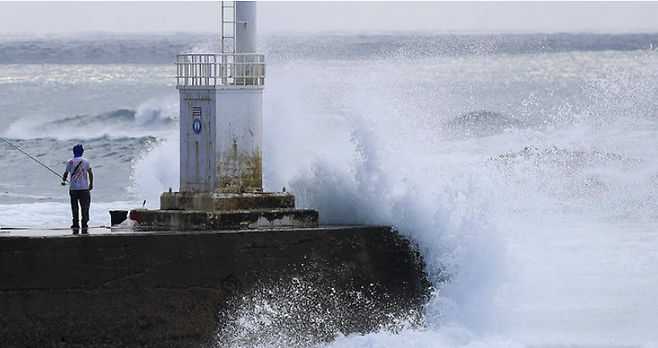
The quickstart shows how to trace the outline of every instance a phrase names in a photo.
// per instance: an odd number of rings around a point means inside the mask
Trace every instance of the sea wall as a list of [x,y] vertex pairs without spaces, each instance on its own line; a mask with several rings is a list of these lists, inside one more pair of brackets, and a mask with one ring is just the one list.
[[[299,312],[313,315],[312,321],[304,320],[297,333],[319,340],[330,340],[338,333],[366,333],[391,324],[397,318],[420,319],[430,289],[420,257],[407,240],[390,227],[341,227],[333,228],[263,230],[258,231],[114,233],[51,237],[0,237],[0,347],[225,347],[235,340],[229,331],[235,331],[241,309],[259,294],[275,295],[267,300],[277,302],[276,292],[270,289],[283,289],[287,296],[304,296],[297,306]],[[294,287],[304,283],[305,290]]]

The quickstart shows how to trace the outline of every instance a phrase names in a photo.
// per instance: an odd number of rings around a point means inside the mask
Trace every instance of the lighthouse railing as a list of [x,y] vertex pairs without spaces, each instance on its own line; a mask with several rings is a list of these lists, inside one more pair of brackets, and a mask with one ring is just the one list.
[[263,54],[245,53],[213,54],[203,54],[187,53],[185,54],[178,54],[176,59],[177,73],[176,75],[177,87],[184,87],[197,86],[201,87],[212,86],[263,86],[265,78],[265,60]]

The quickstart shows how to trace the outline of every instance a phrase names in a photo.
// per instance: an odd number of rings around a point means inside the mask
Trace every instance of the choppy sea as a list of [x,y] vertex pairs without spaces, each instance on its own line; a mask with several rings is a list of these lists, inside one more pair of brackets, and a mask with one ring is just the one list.
[[[658,34],[406,34],[376,35],[263,36],[259,46],[268,63],[263,103],[264,190],[279,191],[284,187],[296,195],[298,207],[319,209],[322,223],[392,225],[419,245],[436,290],[426,307],[425,327],[339,337],[325,347],[658,347]],[[109,209],[159,208],[159,195],[170,188],[178,190],[178,93],[175,86],[175,54],[217,50],[213,35],[164,33],[151,35],[86,33],[73,35],[13,34],[0,36],[0,138],[0,227],[7,229],[23,227],[66,227],[70,222],[67,191],[55,173],[62,173],[75,143],[83,143],[95,173],[90,226],[109,225]],[[295,341],[294,328],[281,327],[249,347],[308,347],[308,341]],[[264,312],[246,307],[237,328],[246,332],[262,324]],[[41,164],[12,147],[17,146]]]

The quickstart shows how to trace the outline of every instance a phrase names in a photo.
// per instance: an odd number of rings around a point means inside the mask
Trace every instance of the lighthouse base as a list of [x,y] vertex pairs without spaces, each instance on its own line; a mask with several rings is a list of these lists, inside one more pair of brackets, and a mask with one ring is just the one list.
[[189,231],[200,230],[254,229],[264,229],[292,227],[299,228],[311,228],[318,227],[318,220],[319,214],[317,210],[281,209],[265,210],[200,211],[180,210],[132,210],[129,218],[139,224],[139,230],[151,230],[168,231],[185,230]]
[[165,210],[181,210],[214,211],[249,210],[278,209],[295,209],[295,197],[291,193],[285,192],[266,192],[244,193],[206,193],[184,192],[166,192],[161,195],[160,202],[160,209]]
[[[203,193],[181,192],[166,192],[161,195],[160,210],[147,210],[141,209],[129,211],[130,220],[137,222],[140,230],[160,230],[169,231],[184,230],[188,231],[201,230],[256,229],[295,227],[293,228],[313,228],[318,227],[319,214],[317,210],[307,209],[295,209],[295,198],[292,194],[285,192],[235,193]],[[123,222],[128,216],[128,211],[110,211],[113,227]]]

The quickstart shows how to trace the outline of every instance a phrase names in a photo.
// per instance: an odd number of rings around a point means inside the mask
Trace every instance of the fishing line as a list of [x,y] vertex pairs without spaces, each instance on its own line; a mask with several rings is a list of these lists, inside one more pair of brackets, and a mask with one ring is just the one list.
[[61,179],[61,175],[56,172],[52,169],[41,162],[18,147],[8,141],[4,138],[0,137],[2,140],[17,150],[24,154],[28,157],[47,169],[51,172],[55,174],[57,177]]

